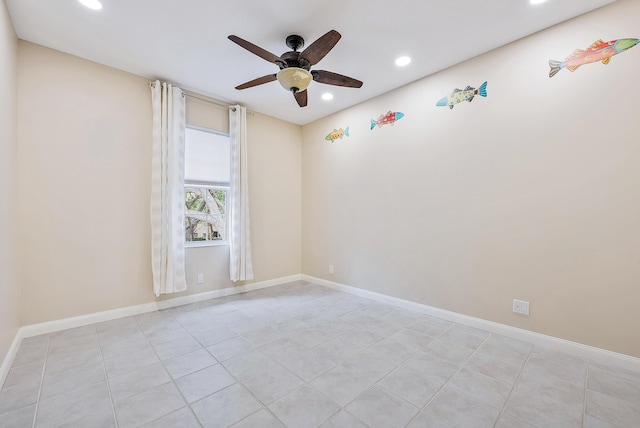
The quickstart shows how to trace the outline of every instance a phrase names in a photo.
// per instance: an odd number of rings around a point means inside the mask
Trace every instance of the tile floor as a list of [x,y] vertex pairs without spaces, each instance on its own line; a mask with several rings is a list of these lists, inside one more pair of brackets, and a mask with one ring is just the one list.
[[640,373],[620,370],[537,347],[526,343],[307,283],[297,282],[247,293],[24,339],[0,394],[0,427],[259,427],[372,427],[376,428],[411,427],[640,427]]

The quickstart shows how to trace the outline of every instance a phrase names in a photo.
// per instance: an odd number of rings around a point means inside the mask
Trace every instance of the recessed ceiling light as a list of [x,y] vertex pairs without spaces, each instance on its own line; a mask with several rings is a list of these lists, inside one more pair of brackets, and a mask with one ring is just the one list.
[[332,100],[334,96],[330,93],[323,93],[321,97],[322,99],[328,101],[328,100]]
[[103,8],[102,3],[98,0],[79,0],[79,2],[88,8],[95,10],[99,10]]
[[397,58],[395,62],[396,65],[402,67],[407,65],[411,62],[411,58],[407,56],[403,56],[398,58]]
[[536,5],[534,4],[539,4],[544,2],[547,0],[530,0],[530,3]]

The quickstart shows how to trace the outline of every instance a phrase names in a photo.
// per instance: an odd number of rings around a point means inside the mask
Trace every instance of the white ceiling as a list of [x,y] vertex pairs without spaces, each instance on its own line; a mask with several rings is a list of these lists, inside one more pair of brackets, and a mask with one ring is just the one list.
[[[74,0],[6,0],[13,23],[19,38],[152,79],[166,80],[187,89],[225,101],[246,105],[249,109],[302,125],[361,102],[548,27],[617,0],[551,0],[532,6],[528,0],[398,0],[391,2],[364,0],[251,0],[231,1],[207,0],[102,0],[104,7],[99,11],[89,10]],[[307,45],[333,28],[342,34],[342,38],[330,53],[312,69],[327,70],[357,78],[365,83],[361,89],[335,87],[314,82],[310,84],[308,107],[299,108],[292,95],[275,82],[239,91],[233,87],[250,80],[279,71],[277,66],[254,55],[227,39],[233,33],[279,56],[286,51],[285,38],[292,33],[302,35]],[[400,55],[411,55],[412,63],[401,70],[393,62]],[[326,91],[334,93],[333,101],[324,101],[319,97]]]

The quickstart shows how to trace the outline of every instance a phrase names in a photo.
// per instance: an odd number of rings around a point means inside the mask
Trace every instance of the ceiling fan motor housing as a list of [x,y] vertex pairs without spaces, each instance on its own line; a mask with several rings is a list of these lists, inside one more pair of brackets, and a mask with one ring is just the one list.
[[290,51],[282,54],[280,58],[284,61],[278,64],[281,69],[292,67],[296,67],[303,68],[308,71],[310,69],[310,65],[308,61],[299,58],[300,53],[295,51]]
[[292,49],[292,50],[296,51],[304,46],[304,40],[301,36],[297,35],[291,35],[286,38],[286,45]]

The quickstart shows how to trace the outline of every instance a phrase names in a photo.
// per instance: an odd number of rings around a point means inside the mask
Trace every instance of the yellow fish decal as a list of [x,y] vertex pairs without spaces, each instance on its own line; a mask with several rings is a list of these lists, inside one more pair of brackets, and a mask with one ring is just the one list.
[[346,129],[335,129],[331,132],[325,137],[325,140],[330,141],[333,143],[336,139],[342,139],[344,136],[349,137],[349,128],[347,125]]

